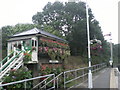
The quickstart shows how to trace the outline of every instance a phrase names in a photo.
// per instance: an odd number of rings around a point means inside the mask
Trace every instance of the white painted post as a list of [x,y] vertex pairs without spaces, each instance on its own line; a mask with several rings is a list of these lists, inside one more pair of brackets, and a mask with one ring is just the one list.
[[[10,53],[10,42],[8,42],[7,46],[8,44],[7,49],[7,57]],[[6,59],[9,60],[9,57]]]
[[[84,68],[83,70],[83,76],[84,74]],[[84,75],[83,77],[83,83],[84,81]]]
[[13,55],[15,56],[16,54],[16,47],[13,47],[14,53]]
[[[113,54],[112,43],[112,35],[110,39],[110,43],[111,53],[111,57],[110,62],[111,60],[111,67],[113,64]],[[111,34],[111,33],[110,32],[110,34]]]
[[24,90],[26,90],[26,86],[27,88],[26,84],[26,80],[24,83]]
[[89,27],[89,21],[88,8],[87,0],[86,1],[86,11],[87,25],[87,30],[88,44],[88,54],[89,66],[88,79],[88,88],[93,88],[92,79],[91,65],[91,61],[90,50],[90,40]]
[[65,71],[64,73],[64,90],[66,88],[65,84],[65,80],[66,76],[65,75]]
[[[55,90],[55,83],[56,79],[54,79],[54,84],[53,83],[54,89]],[[53,77],[54,78],[55,78],[55,73]]]
[[58,88],[58,80],[59,80],[57,76],[57,90]]

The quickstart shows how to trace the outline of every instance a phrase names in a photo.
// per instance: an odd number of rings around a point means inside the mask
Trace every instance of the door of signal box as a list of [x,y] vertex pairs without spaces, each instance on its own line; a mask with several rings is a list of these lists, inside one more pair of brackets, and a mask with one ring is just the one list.
[[38,45],[38,41],[37,38],[32,38],[32,61],[38,62],[38,52],[37,54],[38,50],[37,51],[38,47],[37,49]]

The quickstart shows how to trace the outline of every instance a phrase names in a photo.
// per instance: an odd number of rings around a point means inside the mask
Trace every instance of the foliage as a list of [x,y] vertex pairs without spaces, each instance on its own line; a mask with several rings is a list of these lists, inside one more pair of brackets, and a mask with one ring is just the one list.
[[[55,29],[53,30],[58,30],[69,42],[70,49],[71,53],[71,55],[75,55],[73,56],[79,55],[83,57],[86,57],[87,55],[87,38],[86,21],[86,7],[84,2],[68,2],[64,3],[57,1],[53,3],[49,2],[44,7],[42,12],[38,12],[32,17],[33,23],[43,25],[49,25],[53,27]],[[90,40],[93,40],[95,38],[101,41],[102,43],[102,45],[100,47],[102,46],[102,50],[92,50],[90,51],[96,53],[92,55],[93,59],[93,60],[95,63],[102,62],[108,62],[110,57],[110,46],[108,42],[104,40],[103,34],[101,30],[101,27],[99,26],[99,22],[97,21],[92,13],[92,11],[89,7],[88,11],[89,15],[90,36]],[[95,59],[96,57],[101,58],[101,61],[94,61],[94,57]]]
[[42,66],[41,69],[40,73],[42,74],[40,75],[46,75],[55,73],[53,74],[57,75],[59,74],[63,71],[62,68],[58,67],[53,68],[55,67],[48,67]]
[[[56,76],[62,72],[63,71],[61,67],[52,67],[54,66],[50,67],[42,66],[41,69],[40,74],[43,75],[53,74],[54,72],[55,76]],[[58,78],[62,80],[59,81],[59,85],[60,87],[63,83],[62,84],[63,80],[63,77]],[[49,88],[53,86],[54,79],[52,82],[47,85],[48,88],[49,86]],[[51,81],[53,78],[51,77],[47,79],[47,82]],[[41,78],[41,80],[44,80],[46,78]],[[56,80],[55,81],[57,84]]]
[[120,64],[120,53],[119,55],[120,51],[120,44],[116,44],[114,45],[113,43],[113,60],[115,65]]
[[51,39],[41,38],[40,37],[41,46],[39,48],[39,53],[44,53],[45,55],[45,53],[51,58],[49,59],[56,60],[63,60],[67,57],[70,56],[70,52],[68,44],[66,43],[61,42],[52,40]]
[[43,52],[43,54],[47,53],[45,54],[49,54],[47,55],[51,58],[49,59],[56,60],[65,60],[66,58],[66,57],[70,56],[70,51],[69,50],[65,50],[58,48],[57,48],[43,47],[45,46],[41,47],[39,47],[39,50],[42,55]]
[[63,37],[61,32],[60,34],[60,31],[54,29],[52,26],[43,24],[43,25],[36,24],[36,27],[40,29],[43,29],[45,31],[57,36],[62,38],[66,38],[64,36]]
[[[102,44],[100,40],[94,39],[95,40],[91,40],[90,43],[91,54],[95,56],[101,55],[100,54],[100,52],[103,51],[102,45],[100,44]],[[98,52],[99,52],[99,53],[98,54]]]
[[41,44],[43,44],[45,46],[54,47],[58,48],[69,49],[69,47],[67,43],[55,41],[50,39],[41,38],[40,40]]
[[[13,69],[11,69],[10,72],[9,76],[7,76],[3,79],[3,83],[8,83],[18,81],[20,80],[32,78],[31,71],[28,70],[27,67],[23,67],[17,70]],[[15,89],[20,88],[24,88],[24,83],[20,83],[20,84],[9,85],[4,88],[10,89],[13,88],[11,89],[15,88],[13,89],[17,88]],[[26,84],[27,86],[25,87],[30,88],[32,83],[31,82],[27,82]]]
[[[36,24],[45,25],[49,25],[53,27],[55,29],[53,30],[58,30],[62,35],[66,37],[66,38],[69,42],[71,53],[73,55],[82,55],[86,54],[87,50],[87,38],[86,21],[86,10],[85,3],[83,2],[77,2],[79,3],[71,2],[67,2],[63,4],[62,2],[57,1],[53,3],[51,3],[49,2],[44,8],[42,12],[38,12],[37,14],[32,17],[34,23]],[[90,8],[89,9],[89,13],[90,31],[90,39],[93,39],[95,35],[96,37],[96,38],[102,41],[104,41],[104,38],[102,34],[101,29],[99,25],[99,23],[94,17]]]
[[24,53],[24,56],[23,61],[26,62],[31,61],[31,53],[26,53],[28,52]]

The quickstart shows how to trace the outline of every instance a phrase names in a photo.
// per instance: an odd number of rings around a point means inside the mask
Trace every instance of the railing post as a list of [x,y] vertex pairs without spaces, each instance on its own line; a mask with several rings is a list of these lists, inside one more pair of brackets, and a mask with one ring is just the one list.
[[26,85],[26,80],[24,83],[24,90],[26,90],[27,86]]
[[101,65],[100,63],[99,70],[101,69]]
[[16,54],[16,48],[14,46],[14,51],[13,56],[17,55]]
[[58,88],[58,76],[57,78],[57,90]]
[[103,65],[102,63],[100,69],[102,69],[102,65]]
[[55,90],[55,74],[53,75],[54,81],[54,90]]
[[98,71],[98,65],[96,65],[96,71]]
[[84,68],[82,73],[83,75],[83,83],[84,81]]
[[99,68],[97,64],[97,72]]
[[[77,78],[77,70],[75,70],[75,78]],[[75,80],[76,82],[77,84],[77,80]]]
[[64,83],[63,81],[64,85],[64,90],[66,88],[65,83],[65,77],[66,79],[65,75],[65,71],[63,75],[64,75]]
[[94,66],[94,71],[96,74],[96,66]]
[[101,69],[103,69],[103,63],[101,66]]
[[99,71],[101,68],[101,63],[99,66]]
[[105,62],[103,65],[103,69],[105,66]]
[[75,70],[75,79],[77,76],[77,70]]
[[98,72],[100,69],[100,63],[98,66]]
[[45,90],[46,88],[46,79],[45,81]]
[[98,72],[99,70],[99,63],[98,65]]
[[105,67],[107,67],[106,63],[104,66]]

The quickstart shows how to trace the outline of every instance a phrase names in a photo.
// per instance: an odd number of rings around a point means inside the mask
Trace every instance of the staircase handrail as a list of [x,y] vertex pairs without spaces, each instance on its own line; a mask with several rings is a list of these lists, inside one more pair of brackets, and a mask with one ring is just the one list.
[[21,51],[9,61],[4,64],[0,69],[0,72],[4,70],[16,57],[20,55],[23,51]]
[[0,60],[0,64],[2,67],[2,63],[6,60],[9,58],[7,57],[10,57],[14,52],[13,50],[12,52],[1,61]]

